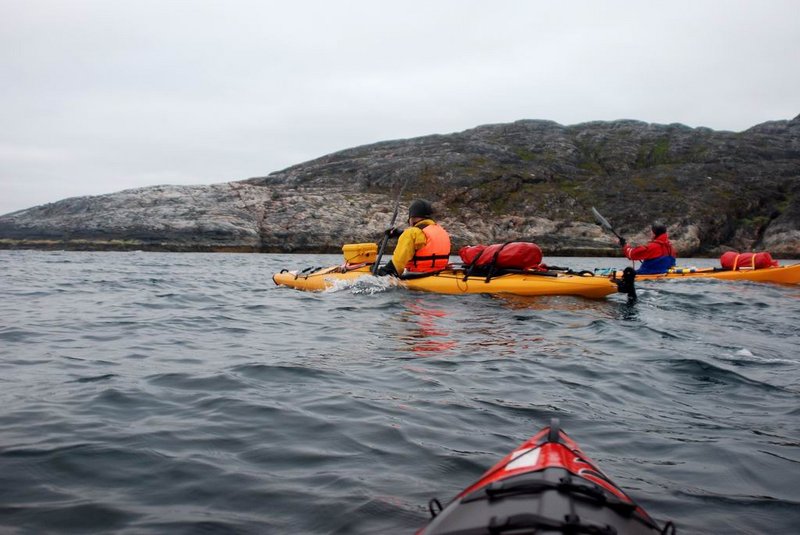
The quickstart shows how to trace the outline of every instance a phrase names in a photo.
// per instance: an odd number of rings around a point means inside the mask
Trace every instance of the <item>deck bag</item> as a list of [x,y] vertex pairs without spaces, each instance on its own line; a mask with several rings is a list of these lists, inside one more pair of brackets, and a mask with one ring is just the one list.
[[498,272],[504,270],[526,270],[539,269],[542,265],[542,252],[537,244],[530,242],[508,242],[500,244],[468,246],[459,249],[459,255],[467,270],[467,274],[477,274],[486,275],[487,279]]
[[377,244],[373,243],[359,243],[355,244],[346,244],[342,246],[342,250],[345,262],[347,266],[359,265],[367,263],[374,263],[377,255]]
[[772,267],[776,267],[780,264],[770,256],[770,252],[745,253],[741,253],[730,251],[721,255],[720,260],[722,268],[726,270],[755,269],[760,269]]

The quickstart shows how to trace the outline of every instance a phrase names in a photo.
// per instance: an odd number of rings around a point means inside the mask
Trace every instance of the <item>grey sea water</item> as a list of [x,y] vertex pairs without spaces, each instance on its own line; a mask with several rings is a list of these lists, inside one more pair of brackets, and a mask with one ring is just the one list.
[[[270,276],[280,269],[339,263],[334,255],[265,255],[0,251],[0,533],[297,533],[320,534],[412,533],[426,522],[429,498],[447,501],[554,416],[600,467],[658,520],[673,519],[680,533],[796,533],[800,524],[800,334],[800,287],[706,280],[639,282],[639,302],[630,306],[620,294],[598,301],[569,297],[527,299],[414,293],[365,282],[316,295],[273,286]],[[582,269],[624,265],[621,259],[545,258],[549,263]],[[713,260],[684,261],[700,266],[714,264]]]

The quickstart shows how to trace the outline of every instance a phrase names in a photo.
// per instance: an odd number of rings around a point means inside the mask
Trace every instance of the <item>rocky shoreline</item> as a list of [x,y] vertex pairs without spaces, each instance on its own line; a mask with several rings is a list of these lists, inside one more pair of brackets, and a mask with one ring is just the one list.
[[800,258],[800,116],[790,121],[772,121],[738,133],[629,121],[597,122],[567,126],[545,121],[520,121],[508,124],[482,126],[459,133],[377,143],[331,154],[263,177],[204,186],[156,186],[97,196],[72,198],[0,216],[0,249],[35,249],[254,252],[277,253],[340,253],[342,244],[377,241],[390,221],[398,189],[405,184],[399,220],[414,197],[427,197],[438,207],[438,218],[453,236],[453,254],[464,245],[520,240],[537,242],[547,256],[619,256],[615,240],[594,223],[590,208],[595,205],[630,242],[646,243],[651,219],[664,220],[681,257],[715,257],[727,250],[768,250],[777,258]]

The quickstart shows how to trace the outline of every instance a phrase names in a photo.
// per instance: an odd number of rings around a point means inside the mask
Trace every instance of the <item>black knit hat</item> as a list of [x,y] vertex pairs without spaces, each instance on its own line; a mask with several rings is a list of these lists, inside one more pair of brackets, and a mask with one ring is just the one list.
[[429,201],[422,199],[417,199],[412,202],[409,207],[408,218],[419,217],[426,218],[432,216],[433,210],[431,203]]
[[663,224],[659,222],[655,222],[651,225],[651,229],[655,236],[657,237],[667,232],[667,227]]

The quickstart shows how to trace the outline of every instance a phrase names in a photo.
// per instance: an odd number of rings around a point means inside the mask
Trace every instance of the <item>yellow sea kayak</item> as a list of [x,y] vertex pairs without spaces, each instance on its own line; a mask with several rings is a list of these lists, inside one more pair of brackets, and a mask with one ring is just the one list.
[[[800,284],[800,263],[784,266],[779,266],[756,269],[725,270],[720,268],[674,268],[664,274],[646,275],[636,274],[636,281],[695,278],[711,278],[727,280],[736,280],[785,284]],[[595,270],[597,275],[606,275],[606,270]]]
[[[509,294],[527,296],[573,295],[589,298],[599,299],[621,290],[616,281],[608,277],[550,272],[509,273],[494,276],[489,280],[484,276],[466,276],[462,269],[447,269],[430,275],[413,274],[408,278],[393,279],[400,285],[411,290],[425,291],[446,294]],[[272,277],[275,284],[302,290],[319,291],[331,288],[343,281],[352,281],[364,277],[371,277],[371,264],[366,264],[356,267],[345,265],[335,266],[303,272],[283,270]]]

